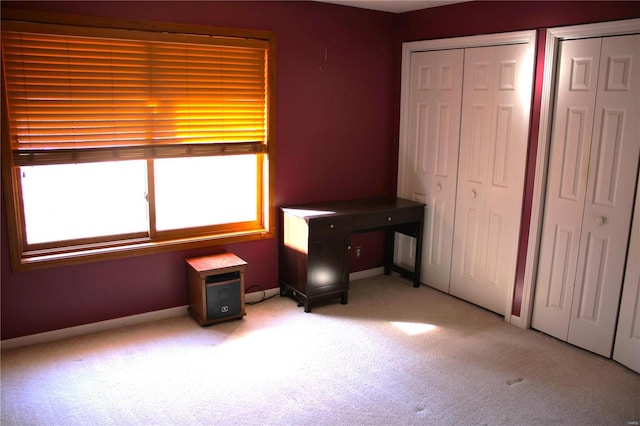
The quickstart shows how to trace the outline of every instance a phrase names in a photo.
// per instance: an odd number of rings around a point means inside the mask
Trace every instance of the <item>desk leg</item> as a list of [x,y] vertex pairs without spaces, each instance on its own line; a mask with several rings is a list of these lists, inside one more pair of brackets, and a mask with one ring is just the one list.
[[415,254],[414,277],[414,287],[419,289],[420,285],[421,270],[422,260],[422,252],[423,234],[423,230],[422,221],[415,227],[417,228],[415,236],[416,242]]
[[393,263],[394,250],[395,238],[395,230],[388,228],[385,231],[384,256],[384,274],[389,275],[391,271]]

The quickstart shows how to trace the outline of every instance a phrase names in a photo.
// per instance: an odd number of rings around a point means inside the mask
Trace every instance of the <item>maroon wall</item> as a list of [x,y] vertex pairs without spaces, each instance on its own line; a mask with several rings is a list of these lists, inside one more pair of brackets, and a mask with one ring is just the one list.
[[525,262],[531,211],[540,112],[546,36],[545,28],[636,18],[640,17],[640,2],[635,1],[473,1],[470,2],[406,13],[398,16],[397,25],[399,42],[455,37],[535,29],[539,30],[537,41],[537,61],[535,75],[531,125],[523,208],[523,217],[518,258],[513,309],[512,313],[519,317],[521,309]]
[[[1,5],[90,16],[262,29],[274,31],[277,37],[276,140],[276,204],[282,204],[391,194],[395,192],[397,167],[400,52],[399,42],[405,41],[520,30],[636,17],[640,16],[639,2],[472,2],[397,15],[313,2],[152,2],[17,2],[3,1]],[[192,251],[183,251],[29,272],[12,273],[9,265],[4,204],[1,221],[1,337],[5,339],[187,304],[184,258],[226,250],[234,252],[248,261],[247,287],[277,288],[277,240],[270,240]],[[374,233],[355,236],[352,245],[362,245],[363,257],[353,260],[352,271],[380,266],[380,237]],[[525,206],[529,209],[539,116],[542,69],[538,63],[531,144]],[[539,50],[545,38],[539,35]]]
[[[3,8],[7,6],[91,16],[272,30],[277,36],[276,137],[276,205],[304,202],[392,194],[395,190],[395,169],[389,158],[394,155],[393,101],[394,45],[394,15],[385,13],[312,2],[150,2],[32,2],[16,3],[3,1]],[[6,232],[6,218],[3,204],[2,211],[2,233],[1,336],[5,339],[187,304],[184,258],[189,256],[214,253],[224,250],[231,251],[247,260],[246,287],[277,288],[277,239],[190,251],[182,251],[28,272],[11,273]],[[363,246],[363,256],[352,263],[352,270],[368,269],[380,265],[381,251],[379,240],[375,235],[364,234],[354,238],[354,243]]]
[[636,1],[544,1],[540,0],[528,1],[491,1],[475,0],[469,2],[405,13],[398,15],[397,26],[400,41],[411,41],[526,30],[635,18],[640,16],[640,2]]

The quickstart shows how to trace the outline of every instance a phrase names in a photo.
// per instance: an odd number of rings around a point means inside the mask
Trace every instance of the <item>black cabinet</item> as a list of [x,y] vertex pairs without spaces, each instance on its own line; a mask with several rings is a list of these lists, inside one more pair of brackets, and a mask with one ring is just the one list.
[[[394,197],[385,197],[282,207],[280,211],[280,255],[279,270],[281,295],[295,297],[308,313],[314,300],[338,298],[344,304],[348,302],[350,234],[385,229],[385,274],[393,270],[413,278],[415,287],[419,286],[424,204]],[[396,231],[416,238],[416,263],[412,271],[393,264],[393,236]]]

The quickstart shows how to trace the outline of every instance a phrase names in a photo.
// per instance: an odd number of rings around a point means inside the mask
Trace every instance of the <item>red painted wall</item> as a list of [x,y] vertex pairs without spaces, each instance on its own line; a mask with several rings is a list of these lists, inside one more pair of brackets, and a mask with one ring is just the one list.
[[[17,2],[3,1],[2,5],[38,10],[113,18],[251,28],[275,31],[278,41],[277,55],[276,154],[276,204],[281,204],[393,194],[396,186],[399,108],[400,42],[404,41],[538,28],[635,17],[639,17],[639,2],[472,2],[398,15],[312,2],[202,2],[152,2]],[[277,240],[270,240],[192,251],[183,251],[29,272],[12,273],[9,266],[4,199],[1,211],[1,285],[0,289],[1,337],[6,339],[187,304],[184,258],[228,250],[248,260],[247,287],[277,288]],[[381,256],[380,237],[374,233],[354,236],[352,245],[363,245],[363,257],[352,261],[352,271],[380,266]],[[536,79],[531,152],[534,153],[540,104],[541,70],[539,63]],[[531,198],[532,172],[528,172],[527,197]],[[529,161],[531,171],[535,158],[533,154]]]
[[397,22],[399,41],[410,41],[496,33],[512,31],[537,29],[634,18],[640,16],[640,2],[636,1],[544,1],[540,0],[528,1],[524,0],[512,1],[491,1],[475,0],[469,2],[411,12],[399,15]]
[[[389,159],[394,155],[393,101],[394,49],[394,15],[385,13],[312,2],[165,2],[1,2],[7,6],[91,16],[272,30],[277,35],[276,138],[276,205],[392,194],[395,190],[395,170]],[[274,288],[278,286],[277,239],[192,251],[183,251],[36,271],[12,273],[9,264],[4,205],[2,211],[2,232],[1,337],[5,339],[187,304],[184,258],[227,250],[235,253],[247,261],[246,287]],[[363,256],[352,263],[352,270],[367,269],[381,264],[381,246],[374,234],[354,237],[354,243],[363,245]]]
[[[410,41],[455,37],[535,29],[539,30],[537,41],[537,61],[535,75],[531,125],[523,208],[523,216],[512,314],[520,316],[526,254],[528,241],[536,158],[544,62],[544,50],[546,39],[545,28],[636,18],[640,17],[640,2],[635,1],[473,1],[442,7],[422,10],[399,15],[397,23],[399,43]],[[397,64],[397,73],[401,64]],[[399,95],[395,98],[399,103]]]

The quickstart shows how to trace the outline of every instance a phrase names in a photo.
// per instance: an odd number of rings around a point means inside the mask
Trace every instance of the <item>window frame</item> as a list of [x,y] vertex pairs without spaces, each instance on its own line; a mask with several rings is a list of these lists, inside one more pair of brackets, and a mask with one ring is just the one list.
[[[275,35],[270,31],[215,27],[198,25],[104,19],[16,10],[2,7],[2,20],[73,26],[87,28],[90,36],[91,28],[183,34],[205,35],[259,40],[268,42],[266,72],[267,87],[266,104],[266,138],[263,150],[254,153],[257,157],[257,184],[259,217],[256,223],[237,223],[220,233],[221,225],[157,232],[151,228],[148,235],[133,234],[117,236],[91,238],[71,241],[66,244],[27,244],[22,199],[19,164],[15,162],[10,140],[9,120],[4,71],[2,66],[2,141],[1,145],[3,194],[7,219],[7,238],[9,242],[12,270],[17,271],[83,263],[164,252],[275,238],[275,164],[274,160],[275,146],[275,68],[276,46]],[[153,173],[153,159],[147,159],[147,174]],[[153,200],[149,200],[149,214],[154,215]],[[205,149],[200,155],[210,155],[213,150]]]

